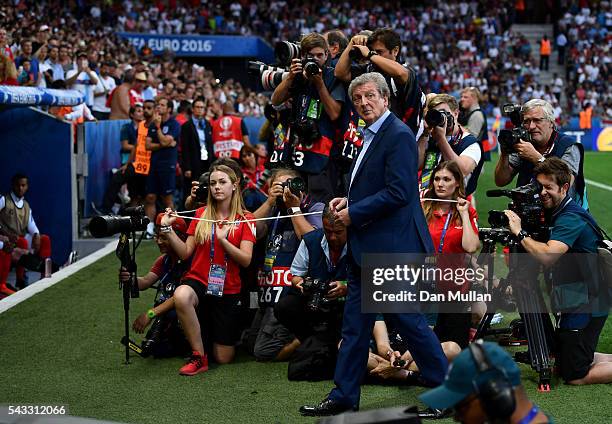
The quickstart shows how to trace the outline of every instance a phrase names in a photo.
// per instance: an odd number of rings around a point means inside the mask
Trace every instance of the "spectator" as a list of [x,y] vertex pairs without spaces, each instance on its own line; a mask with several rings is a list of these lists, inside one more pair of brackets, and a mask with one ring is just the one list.
[[43,73],[47,83],[47,86],[51,86],[54,81],[60,80],[64,80],[64,71],[61,63],[59,60],[59,47],[50,45],[49,47],[48,56],[47,60],[43,63],[46,65],[46,69]]
[[111,110],[109,106],[107,106],[108,98],[111,92],[117,87],[114,79],[110,74],[110,69],[112,65],[110,62],[103,62],[100,67],[98,82],[94,89],[94,104],[92,110],[95,117],[99,120],[105,120],[109,119]]
[[[35,86],[38,84],[39,72],[39,64],[38,60],[33,56],[32,45],[32,41],[28,39],[23,39],[21,43],[21,54],[15,58],[15,65],[19,70],[23,65],[26,60],[30,62],[30,68],[31,68],[28,72],[29,77],[26,85],[31,85]],[[30,77],[34,77],[31,80]]]
[[459,124],[465,128],[476,138],[482,149],[484,160],[490,161],[490,150],[484,149],[489,147],[488,142],[488,126],[485,112],[480,107],[482,97],[479,89],[475,87],[469,87],[461,90],[460,107],[460,113],[458,118]]
[[256,148],[244,144],[240,151],[239,163],[240,163],[242,172],[245,178],[247,186],[251,188],[257,188],[257,184],[265,171],[263,164],[259,160],[259,155]]
[[4,55],[0,55],[0,85],[19,85],[17,80],[18,76],[17,71],[14,64],[9,57]]
[[8,43],[9,43],[8,34],[6,29],[1,27],[0,28],[0,55],[5,56],[9,58],[11,62],[14,62],[14,58],[13,53]]
[[89,66],[86,52],[82,51],[76,54],[76,69],[69,70],[66,74],[66,84],[68,88],[77,90],[85,96],[85,103],[90,110],[94,103],[94,87],[99,83],[99,78]]
[[109,119],[129,119],[129,109],[133,104],[131,91],[133,86],[135,85],[134,76],[132,72],[129,71],[124,74],[122,83],[111,92],[110,97],[110,108],[111,110]]
[[540,41],[540,70],[548,71],[549,67],[549,60],[551,52],[551,43],[546,34]]

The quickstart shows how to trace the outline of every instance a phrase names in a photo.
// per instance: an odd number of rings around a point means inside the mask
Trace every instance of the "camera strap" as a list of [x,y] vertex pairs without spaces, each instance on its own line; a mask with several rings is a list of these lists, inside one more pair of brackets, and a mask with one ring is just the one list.
[[280,220],[279,218],[281,214],[279,210],[273,224],[272,229],[269,235],[265,253],[263,271],[268,274],[271,273],[279,250],[280,250],[282,239],[277,242],[276,235],[278,224]]
[[450,221],[452,215],[452,211],[449,211],[449,212],[446,219],[445,224],[443,228],[438,249],[438,254],[442,253],[444,242],[445,237]]

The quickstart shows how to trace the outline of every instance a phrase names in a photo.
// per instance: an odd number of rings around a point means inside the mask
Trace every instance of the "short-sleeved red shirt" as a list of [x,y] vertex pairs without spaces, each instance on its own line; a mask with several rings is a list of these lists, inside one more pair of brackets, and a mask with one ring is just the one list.
[[[211,264],[210,259],[210,251],[211,243],[209,241],[204,244],[196,244],[195,250],[193,255],[191,267],[183,278],[197,280],[206,286],[208,283],[208,277]],[[228,259],[226,272],[226,276],[223,293],[226,294],[235,294],[240,293],[241,288],[240,271],[240,267],[228,254]],[[250,241],[255,243],[255,222],[242,222],[237,224],[234,230],[230,230],[228,237],[229,242],[238,248],[243,240]],[[215,233],[214,248],[214,254],[213,263],[220,265],[225,265],[225,252],[221,244],[216,238]],[[201,221],[192,220],[188,229],[187,234],[191,236],[195,235],[196,226]],[[196,211],[195,217],[198,218],[204,214],[205,208],[203,207]],[[245,214],[245,219],[253,219],[253,214]],[[234,219],[237,221],[243,218],[237,215]]]
[[[462,246],[463,226],[457,222],[450,222],[444,240],[444,244],[442,250],[442,254],[460,254],[465,252]],[[428,223],[429,230],[431,235],[436,255],[437,255],[443,230],[448,214],[435,211],[434,212]],[[438,258],[438,266],[443,268],[452,267],[460,267],[465,265],[461,258],[453,256],[454,257]],[[462,292],[466,292],[471,286],[467,284],[458,286],[450,282],[438,282],[438,288],[443,291],[449,290],[454,291],[458,289]],[[478,235],[478,225],[477,227],[478,218],[476,210],[471,205],[469,208],[469,218],[473,231]]]

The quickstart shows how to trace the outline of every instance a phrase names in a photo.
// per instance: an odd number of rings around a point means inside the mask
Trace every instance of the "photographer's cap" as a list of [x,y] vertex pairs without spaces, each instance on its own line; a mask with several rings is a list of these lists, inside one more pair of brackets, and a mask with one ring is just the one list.
[[453,361],[450,366],[445,379],[441,385],[420,395],[419,399],[431,408],[442,409],[452,408],[470,395],[476,392],[475,382],[482,378],[493,378],[501,373],[505,376],[511,385],[515,387],[521,384],[520,371],[517,365],[509,354],[496,343],[486,342],[481,344],[487,361],[492,369],[481,373],[469,348],[464,349]]
[[[180,232],[185,234],[187,231],[188,227],[185,220],[181,217],[177,217],[175,221],[173,222],[172,227],[174,231]],[[156,226],[161,226],[161,222],[162,218],[164,215],[164,213],[159,213],[156,218],[155,223]]]

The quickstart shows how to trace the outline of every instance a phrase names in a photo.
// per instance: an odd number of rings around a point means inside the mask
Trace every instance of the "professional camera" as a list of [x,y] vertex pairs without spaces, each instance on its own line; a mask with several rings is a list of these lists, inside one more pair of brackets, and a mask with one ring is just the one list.
[[201,203],[206,203],[208,196],[209,182],[210,172],[206,172],[200,175],[198,188],[196,189],[195,196],[197,201]]
[[290,73],[285,69],[268,65],[262,62],[256,61],[249,61],[248,64],[249,73],[259,76],[259,80],[264,90],[271,91],[275,89]]
[[289,66],[293,59],[300,58],[301,54],[301,48],[299,44],[287,41],[281,41],[276,43],[274,50],[274,54],[278,61],[282,66]]
[[307,76],[311,77],[317,75],[321,73],[321,70],[318,64],[318,63],[314,57],[310,55],[309,55],[302,59],[302,65],[303,69]]
[[301,193],[306,191],[306,187],[305,182],[301,177],[296,177],[288,179],[282,183],[283,190],[285,187],[289,188],[290,192],[299,197]]
[[325,310],[330,301],[330,300],[325,297],[330,290],[330,281],[325,281],[318,279],[314,279],[310,277],[305,277],[302,286],[304,295],[310,297],[306,305],[307,310],[311,312],[321,312]]
[[118,233],[128,233],[146,230],[149,220],[145,214],[144,206],[125,208],[120,216],[109,215],[105,216],[98,216],[91,219],[88,226],[92,236],[98,238],[109,237]]
[[500,130],[498,138],[501,148],[505,153],[510,153],[515,151],[514,146],[522,140],[528,142],[532,142],[530,132],[522,126],[522,109],[520,105],[508,104],[503,104],[502,113],[509,118],[514,126],[514,128],[509,130],[506,129]]
[[358,61],[362,59],[364,57],[363,56],[360,49],[358,47],[354,46],[349,52],[349,56],[352,61]]
[[[541,186],[536,180],[532,183],[509,190],[490,190],[486,192],[488,197],[499,197],[503,196],[510,197],[513,201],[509,203],[508,208],[516,213],[521,219],[522,227],[534,238],[540,240],[544,240],[548,237],[543,205],[540,198]],[[490,210],[488,220],[490,225],[495,229],[506,228],[509,224],[508,218],[503,211]]]
[[447,131],[452,129],[454,126],[454,119],[453,115],[449,112],[444,110],[429,109],[424,118],[429,128],[438,127],[443,127],[446,121],[446,127]]
[[307,149],[312,148],[315,142],[321,138],[321,134],[319,130],[317,122],[315,120],[308,118],[300,118],[291,124],[292,139],[297,142],[294,144],[300,144]]

